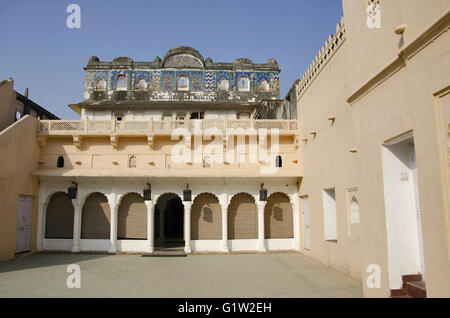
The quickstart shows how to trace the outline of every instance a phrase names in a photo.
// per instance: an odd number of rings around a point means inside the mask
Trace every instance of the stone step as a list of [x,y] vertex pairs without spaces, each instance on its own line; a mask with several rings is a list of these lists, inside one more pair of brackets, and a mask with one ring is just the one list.
[[414,298],[426,298],[426,286],[425,282],[421,281],[411,281],[407,283],[407,291],[408,295]]
[[187,257],[187,255],[184,251],[184,249],[177,248],[167,249],[159,248],[161,249],[155,249],[153,253],[143,254],[142,257]]

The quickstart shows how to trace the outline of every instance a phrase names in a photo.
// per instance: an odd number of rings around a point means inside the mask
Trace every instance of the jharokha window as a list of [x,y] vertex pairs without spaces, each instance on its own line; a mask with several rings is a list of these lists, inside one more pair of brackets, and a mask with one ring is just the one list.
[[267,81],[266,80],[262,80],[259,85],[259,90],[263,92],[267,92],[269,90],[269,86]]
[[219,81],[219,82],[218,86],[220,91],[225,91],[229,89],[229,81],[227,79],[223,78]]
[[237,85],[238,91],[250,91],[250,82],[248,77],[246,76],[243,76],[239,77]]
[[102,78],[98,80],[96,84],[96,90],[105,90],[106,88],[106,81]]
[[182,75],[178,77],[177,84],[177,89],[180,90],[187,91],[189,88],[189,80],[187,76],[183,75]]
[[122,90],[120,91],[127,90],[127,76],[125,75],[118,75],[116,79],[116,90]]
[[145,80],[146,79],[140,79],[137,84],[137,89],[140,90],[145,90],[147,88],[147,84]]

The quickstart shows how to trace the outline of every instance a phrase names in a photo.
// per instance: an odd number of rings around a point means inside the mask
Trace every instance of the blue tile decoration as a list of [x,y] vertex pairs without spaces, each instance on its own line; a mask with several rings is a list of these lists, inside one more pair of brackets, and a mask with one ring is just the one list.
[[131,77],[131,71],[129,70],[124,70],[122,71],[112,71],[110,74],[110,84],[112,89],[115,89],[115,84],[117,76],[122,75],[126,75],[127,77],[127,87],[128,91],[130,89]]
[[101,79],[105,80],[106,84],[106,89],[108,89],[108,71],[101,71],[99,72],[95,72],[94,76],[93,77],[93,81],[91,85],[92,87],[96,87],[98,81]]
[[161,74],[161,86],[162,90],[167,91],[172,91],[176,88],[175,79],[175,72],[173,71],[162,71]]
[[136,84],[142,79],[143,79],[147,82],[150,82],[150,72],[146,71],[135,71],[137,72],[133,72],[134,76],[134,81]]
[[279,72],[273,72],[269,74],[271,75],[270,82],[270,87],[272,91],[277,91],[279,88]]
[[161,71],[159,70],[155,70],[151,71],[151,85],[149,85],[149,88],[154,91],[160,91],[161,89]]
[[203,91],[203,81],[204,83],[203,76],[203,71],[192,71],[191,74],[191,90],[194,91]]
[[206,91],[215,91],[217,86],[216,79],[216,72],[209,71],[205,71],[207,72],[204,72],[204,82],[205,80],[204,86]]
[[232,92],[237,86],[237,81],[239,77],[244,75],[248,77],[250,81],[250,89],[253,90],[258,87],[259,83],[264,79],[269,83],[271,92],[279,90],[279,72],[242,72],[222,71],[202,70],[196,71],[186,70],[188,71],[181,70],[177,71],[173,70],[159,70],[140,70],[136,71],[126,70],[100,71],[86,71],[86,79],[87,83],[90,87],[94,87],[99,79],[103,78],[107,84],[107,89],[114,89],[116,79],[118,75],[127,75],[128,80],[127,84],[129,90],[141,79],[145,79],[148,84],[149,89],[153,91],[171,91],[176,90],[176,80],[179,75],[188,75],[190,85],[189,89],[193,91],[215,91],[219,89],[218,84],[223,79],[229,80],[229,88]]

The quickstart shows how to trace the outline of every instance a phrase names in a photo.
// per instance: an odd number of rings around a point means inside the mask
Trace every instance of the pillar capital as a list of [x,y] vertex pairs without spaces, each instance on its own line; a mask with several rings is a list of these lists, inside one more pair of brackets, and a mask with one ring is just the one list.
[[154,202],[152,201],[145,201],[145,204],[149,210],[151,208],[154,206]]

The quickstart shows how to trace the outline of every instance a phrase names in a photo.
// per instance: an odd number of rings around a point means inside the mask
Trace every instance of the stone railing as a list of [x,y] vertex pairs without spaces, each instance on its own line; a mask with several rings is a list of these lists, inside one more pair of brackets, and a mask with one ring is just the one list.
[[323,68],[329,62],[345,40],[346,35],[345,30],[344,20],[342,16],[340,23],[337,24],[336,29],[336,33],[330,36],[309,67],[297,84],[297,100],[301,97]]
[[196,130],[203,131],[210,128],[216,128],[225,133],[225,129],[241,128],[245,130],[250,128],[259,129],[268,129],[270,134],[270,129],[279,129],[279,134],[297,134],[298,128],[298,124],[297,120],[255,120],[251,119],[245,120],[233,120],[225,119],[221,120],[170,120],[156,121],[152,120],[146,121],[128,121],[106,120],[40,120],[40,135],[110,135],[114,134],[123,135],[170,135],[175,128],[185,128],[192,133]]

